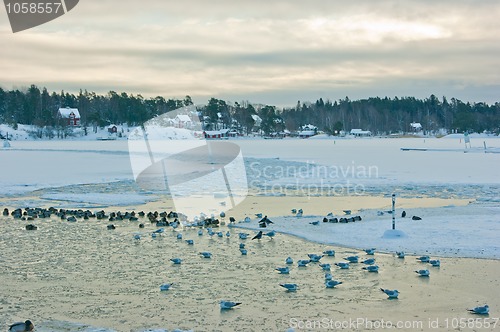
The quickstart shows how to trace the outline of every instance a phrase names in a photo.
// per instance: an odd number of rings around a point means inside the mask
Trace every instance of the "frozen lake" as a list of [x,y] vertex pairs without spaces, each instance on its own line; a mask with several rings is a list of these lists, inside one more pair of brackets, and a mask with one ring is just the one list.
[[[407,195],[441,195],[445,192],[450,195],[491,200],[498,197],[500,153],[482,153],[483,140],[490,147],[500,148],[500,139],[493,138],[472,140],[473,148],[469,153],[463,153],[463,143],[458,139],[431,139],[427,138],[391,139],[375,139],[285,139],[281,140],[237,139],[230,141],[239,145],[245,158],[249,185],[271,194],[267,189],[307,187],[311,195],[329,193],[324,191],[311,192],[310,188],[332,187],[339,184],[341,188],[358,186],[359,194],[378,195],[393,191]],[[0,149],[1,170],[0,174],[1,196],[25,194],[35,190],[82,184],[100,184],[120,181],[134,183],[130,162],[127,141],[14,141],[10,149]],[[401,151],[401,147],[438,149],[442,151]],[[177,141],[166,141],[172,145]]]

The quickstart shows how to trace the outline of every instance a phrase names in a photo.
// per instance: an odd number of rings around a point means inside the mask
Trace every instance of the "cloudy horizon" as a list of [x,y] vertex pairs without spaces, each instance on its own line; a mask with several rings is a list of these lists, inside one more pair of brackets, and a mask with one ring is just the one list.
[[196,103],[205,103],[211,97],[234,101],[248,100],[254,103],[293,106],[299,100],[312,102],[320,98],[326,99],[410,96],[423,99],[431,95],[453,97],[466,101],[494,103],[500,101],[500,42],[500,3],[493,1],[393,1],[359,1],[349,3],[315,0],[305,3],[297,1],[256,1],[241,3],[224,0],[210,2],[199,0],[181,3],[156,0],[132,3],[105,0],[97,3],[81,1],[71,12],[42,26],[12,34],[5,10],[0,16],[0,32],[3,48],[0,58],[0,87],[7,89],[35,84],[53,91],[76,93],[81,89],[103,94],[111,90],[149,97],[182,98],[189,94]]

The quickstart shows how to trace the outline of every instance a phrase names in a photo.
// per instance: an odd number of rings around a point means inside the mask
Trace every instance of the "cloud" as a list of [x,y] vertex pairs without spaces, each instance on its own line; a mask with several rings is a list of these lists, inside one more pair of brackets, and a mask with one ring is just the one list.
[[169,2],[154,0],[146,2],[122,2],[106,0],[95,2],[81,2],[70,13],[46,25],[14,35],[5,24],[0,25],[0,39],[4,46],[0,58],[1,86],[30,85],[34,81],[44,86],[71,91],[72,87],[105,92],[110,90],[140,93],[146,96],[163,95],[167,97],[180,97],[189,94],[195,97],[222,96],[240,98],[246,95],[259,99],[265,95],[270,104],[290,95],[290,105],[298,99],[294,94],[313,96],[323,93],[331,99],[364,93],[377,93],[382,85],[389,96],[398,93],[409,95],[425,90],[438,95],[450,93],[479,98],[495,98],[492,92],[479,93],[481,85],[488,89],[500,85],[498,21],[500,6],[497,2],[448,1],[357,1],[353,3],[341,3],[324,0],[302,1],[254,1],[250,2],[210,1]]

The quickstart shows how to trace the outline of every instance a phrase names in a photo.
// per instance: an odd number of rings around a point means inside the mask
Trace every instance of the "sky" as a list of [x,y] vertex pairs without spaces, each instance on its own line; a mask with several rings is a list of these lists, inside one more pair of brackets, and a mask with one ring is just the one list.
[[427,98],[432,94],[465,101],[495,103],[500,99],[500,1],[430,0],[400,1],[268,0],[190,0],[182,1],[160,0],[136,1],[101,0],[97,1],[81,0],[73,10],[51,22],[13,34],[4,8],[0,10],[0,87],[5,89],[24,88],[34,84],[52,91],[78,93],[80,89],[104,94],[111,90],[149,97],[182,98],[189,94],[196,103],[202,104],[212,97],[234,102],[244,101],[281,106],[293,106],[299,101],[329,100],[405,96]]

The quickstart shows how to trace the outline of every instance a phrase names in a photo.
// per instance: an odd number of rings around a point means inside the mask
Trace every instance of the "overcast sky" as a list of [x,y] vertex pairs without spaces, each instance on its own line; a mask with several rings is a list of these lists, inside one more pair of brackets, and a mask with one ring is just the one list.
[[425,98],[432,94],[474,102],[483,101],[490,103],[500,100],[500,1],[427,0],[405,1],[345,1],[323,0],[294,1],[254,0],[202,0],[194,1],[152,0],[144,1],[82,0],[75,8],[62,17],[38,27],[12,34],[5,9],[0,10],[0,86],[5,89],[22,88],[33,84],[53,90],[77,93],[80,88],[104,94],[110,90],[138,94],[148,97],[182,98],[190,94],[196,103],[206,103],[210,96],[232,101],[246,101],[292,107],[298,101],[314,101],[320,97],[327,99],[408,96]]

